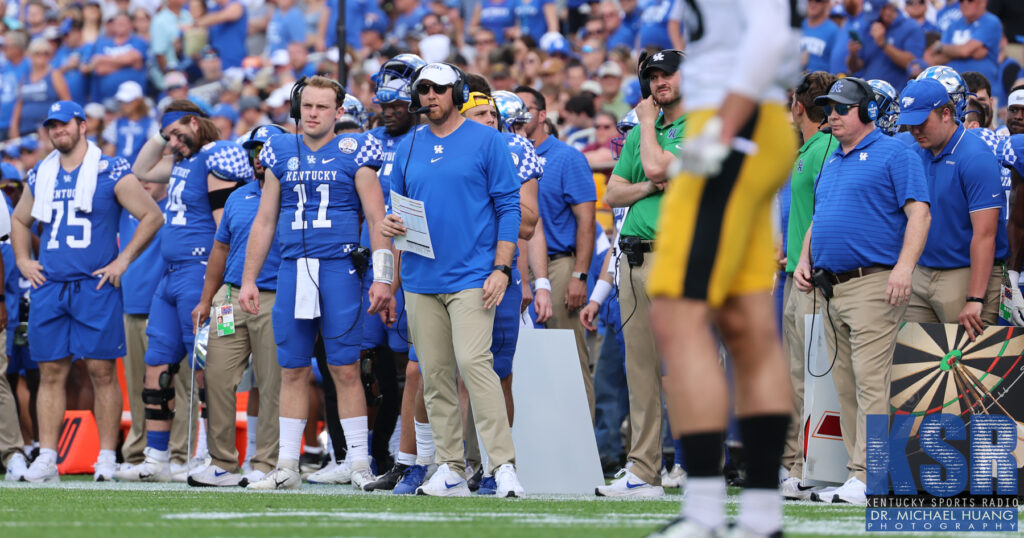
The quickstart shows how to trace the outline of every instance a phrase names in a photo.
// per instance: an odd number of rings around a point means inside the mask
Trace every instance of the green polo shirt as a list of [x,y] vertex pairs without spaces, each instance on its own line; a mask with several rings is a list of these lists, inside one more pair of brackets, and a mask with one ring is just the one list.
[[[622,236],[633,236],[652,241],[656,234],[661,200],[663,196],[662,190],[635,202],[630,208],[621,232]],[[642,125],[636,125],[627,136],[619,159],[612,173],[634,183],[649,181],[644,173],[641,161],[640,145]],[[676,153],[683,137],[686,113],[668,125],[663,124],[663,115],[656,120],[655,126],[659,145],[664,150]]]
[[812,222],[814,203],[814,187],[826,157],[838,147],[838,141],[829,134],[819,131],[802,145],[791,172],[791,202],[787,236],[787,261],[786,272],[793,273],[800,258],[805,235]]

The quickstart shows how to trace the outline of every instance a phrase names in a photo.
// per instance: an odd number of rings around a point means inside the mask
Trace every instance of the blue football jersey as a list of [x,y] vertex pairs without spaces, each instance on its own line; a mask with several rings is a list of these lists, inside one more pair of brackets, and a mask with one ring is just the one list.
[[359,241],[362,210],[355,184],[356,171],[362,167],[379,168],[381,164],[381,144],[375,137],[367,133],[342,133],[316,151],[311,150],[301,139],[289,134],[273,135],[264,146],[259,157],[262,165],[271,170],[281,183],[280,210],[277,229],[282,259],[313,258],[340,258],[346,256]]
[[[42,224],[39,260],[47,279],[55,281],[70,281],[95,278],[92,272],[110,263],[118,254],[117,236],[121,209],[113,190],[119,180],[130,173],[130,166],[124,159],[102,156],[99,163],[96,188],[90,213],[79,212],[73,205],[75,191],[81,166],[71,171],[59,170],[55,186],[51,222]],[[27,175],[28,184],[34,196],[39,163]]]
[[162,236],[161,251],[164,258],[168,263],[177,263],[206,260],[213,243],[216,227],[208,197],[208,178],[209,174],[226,181],[244,182],[253,179],[254,173],[244,149],[236,143],[228,141],[218,141],[209,143],[193,156],[179,161],[173,167],[168,187],[168,202],[164,211],[166,231]]
[[[390,211],[390,176],[394,163],[396,150],[400,142],[413,131],[411,129],[405,133],[394,137],[387,134],[384,127],[377,127],[367,132],[367,134],[377,139],[381,147],[381,161],[378,176],[383,193],[386,213]],[[368,226],[364,225],[361,231],[360,246],[371,248]]]
[[533,145],[530,141],[520,135],[507,132],[502,133],[508,143],[513,162],[516,168],[517,176],[521,183],[525,183],[531,179],[535,179],[540,180],[543,174],[543,168]]

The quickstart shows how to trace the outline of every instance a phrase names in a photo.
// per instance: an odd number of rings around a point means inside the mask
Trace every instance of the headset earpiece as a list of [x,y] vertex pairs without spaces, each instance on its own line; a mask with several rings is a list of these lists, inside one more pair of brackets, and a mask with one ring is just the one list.
[[866,82],[860,78],[852,77],[845,78],[857,85],[865,95],[859,103],[858,110],[858,116],[861,122],[867,124],[872,123],[878,118],[879,110],[875,97],[873,88]]
[[[469,89],[466,80],[467,78],[465,72],[455,65],[445,63],[457,74],[458,80],[452,85],[452,96],[453,104],[456,110],[460,109],[469,99]],[[411,78],[409,111],[414,112],[421,108],[418,91],[414,84],[418,79],[422,70],[426,65],[416,69]]]
[[[293,86],[290,97],[290,116],[298,123],[301,118],[301,96],[304,89],[308,84],[308,77],[302,76]],[[343,85],[337,81],[323,76],[334,85],[336,89],[336,107],[342,107],[347,93]]]

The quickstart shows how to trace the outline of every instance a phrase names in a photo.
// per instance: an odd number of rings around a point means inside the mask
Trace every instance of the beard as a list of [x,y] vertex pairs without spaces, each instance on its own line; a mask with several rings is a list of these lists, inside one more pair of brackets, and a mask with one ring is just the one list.
[[195,136],[182,133],[179,137],[181,140],[185,150],[187,150],[187,154],[182,152],[178,154],[184,158],[192,157],[199,150],[199,146]]
[[660,99],[657,93],[653,94],[653,99],[655,103],[662,108],[673,105],[679,102],[681,96],[679,91],[670,91],[669,97],[665,99]]
[[80,133],[76,130],[72,130],[68,129],[66,137],[59,137],[55,140],[53,140],[53,147],[62,153],[68,153],[74,149],[78,144],[81,138]]

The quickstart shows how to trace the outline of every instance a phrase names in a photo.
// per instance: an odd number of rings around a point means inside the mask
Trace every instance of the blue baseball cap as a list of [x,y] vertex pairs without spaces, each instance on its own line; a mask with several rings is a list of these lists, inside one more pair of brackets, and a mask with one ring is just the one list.
[[642,97],[641,85],[639,79],[634,78],[622,88],[624,100],[629,106],[634,107],[638,104]]
[[9,144],[4,146],[3,151],[3,156],[7,158],[14,159],[19,158],[21,154],[19,146],[16,144]]
[[16,181],[21,182],[22,178],[20,173],[16,167],[9,163],[0,163],[0,180],[7,181]]
[[50,106],[47,116],[43,123],[44,127],[52,120],[68,123],[72,118],[78,118],[84,121],[86,119],[84,111],[80,105],[72,101],[57,101]]
[[568,40],[558,32],[548,32],[541,36],[539,44],[540,48],[548,55],[559,54],[563,54],[570,57],[572,53]]
[[920,125],[925,122],[932,111],[949,102],[950,98],[943,84],[935,79],[923,79],[909,82],[903,91],[900,98],[900,113],[898,121],[898,125],[908,125],[913,126]]
[[368,13],[364,18],[362,31],[371,31],[376,32],[383,36],[387,35],[388,25],[388,20],[375,13]]
[[244,142],[240,144],[246,149],[250,149],[259,145],[265,144],[268,139],[274,135],[288,133],[285,129],[278,125],[274,124],[259,126],[252,131]]
[[33,152],[39,149],[39,144],[36,138],[30,136],[21,138],[20,144],[20,148],[25,151],[29,152]]
[[237,123],[238,119],[238,111],[231,105],[224,103],[220,103],[213,107],[209,115],[211,118],[220,117],[226,118],[233,124]]

